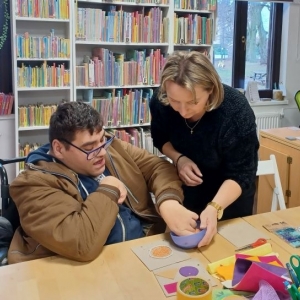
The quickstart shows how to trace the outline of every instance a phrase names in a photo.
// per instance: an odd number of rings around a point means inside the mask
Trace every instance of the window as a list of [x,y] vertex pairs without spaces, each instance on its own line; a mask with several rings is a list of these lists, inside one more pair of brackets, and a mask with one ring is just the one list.
[[259,89],[267,89],[277,88],[279,81],[280,51],[281,39],[282,13],[283,7],[283,3],[248,1],[218,0],[218,4],[216,30],[216,36],[213,47],[213,62],[221,78],[223,83],[230,85],[237,88],[246,88],[248,81],[253,80],[257,81]]

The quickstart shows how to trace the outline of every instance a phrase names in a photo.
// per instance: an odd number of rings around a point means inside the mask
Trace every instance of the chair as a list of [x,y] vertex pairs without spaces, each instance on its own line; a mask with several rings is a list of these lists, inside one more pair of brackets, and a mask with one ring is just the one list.
[[20,158],[6,159],[7,160],[0,159],[0,195],[2,203],[2,205],[1,216],[7,219],[12,225],[14,232],[16,229],[20,224],[18,212],[16,207],[14,203],[9,194],[9,187],[8,176],[5,167],[5,165],[25,161],[26,157],[18,157]]
[[256,175],[259,176],[270,175],[274,175],[274,179],[275,185],[273,191],[272,202],[271,207],[271,211],[276,211],[278,208],[278,204],[280,209],[286,209],[283,192],[278,169],[275,155],[271,154],[270,156],[270,160],[263,160],[258,162],[258,167]]

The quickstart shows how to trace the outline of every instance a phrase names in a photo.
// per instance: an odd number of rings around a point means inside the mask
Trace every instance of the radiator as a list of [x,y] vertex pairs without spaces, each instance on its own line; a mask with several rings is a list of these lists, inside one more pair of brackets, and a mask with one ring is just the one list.
[[279,128],[280,126],[280,113],[276,112],[272,113],[272,112],[268,113],[263,113],[255,114],[256,118],[257,129],[257,133],[259,136],[259,131],[263,129]]

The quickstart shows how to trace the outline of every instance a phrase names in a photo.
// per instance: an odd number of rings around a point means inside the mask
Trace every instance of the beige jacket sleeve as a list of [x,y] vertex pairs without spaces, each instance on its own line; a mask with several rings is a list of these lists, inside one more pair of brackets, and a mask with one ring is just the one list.
[[173,164],[161,158],[156,155],[150,154],[147,150],[139,148],[128,143],[122,141],[122,145],[131,158],[132,158],[142,173],[147,183],[148,189],[151,192],[155,195],[157,208],[159,208],[160,204],[166,200],[176,200],[181,203],[183,203],[183,196],[182,183],[177,174],[177,171]]
[[100,185],[96,192],[90,194],[85,201],[83,201],[75,185],[64,179],[61,180],[54,176],[35,171],[26,171],[15,179],[10,187],[10,193],[16,204],[19,212],[21,225],[25,233],[46,248],[56,253],[71,259],[79,261],[90,261],[97,257],[101,251],[111,230],[115,223],[119,209],[117,203],[119,196],[119,192],[116,188],[106,185]]

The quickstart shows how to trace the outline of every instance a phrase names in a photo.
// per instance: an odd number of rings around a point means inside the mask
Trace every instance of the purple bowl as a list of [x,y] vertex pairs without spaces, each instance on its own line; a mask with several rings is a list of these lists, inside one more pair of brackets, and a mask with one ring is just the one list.
[[199,243],[203,238],[206,232],[206,229],[204,229],[196,233],[186,236],[179,236],[172,232],[170,232],[170,235],[174,243],[181,248],[188,249],[197,247],[197,246]]

